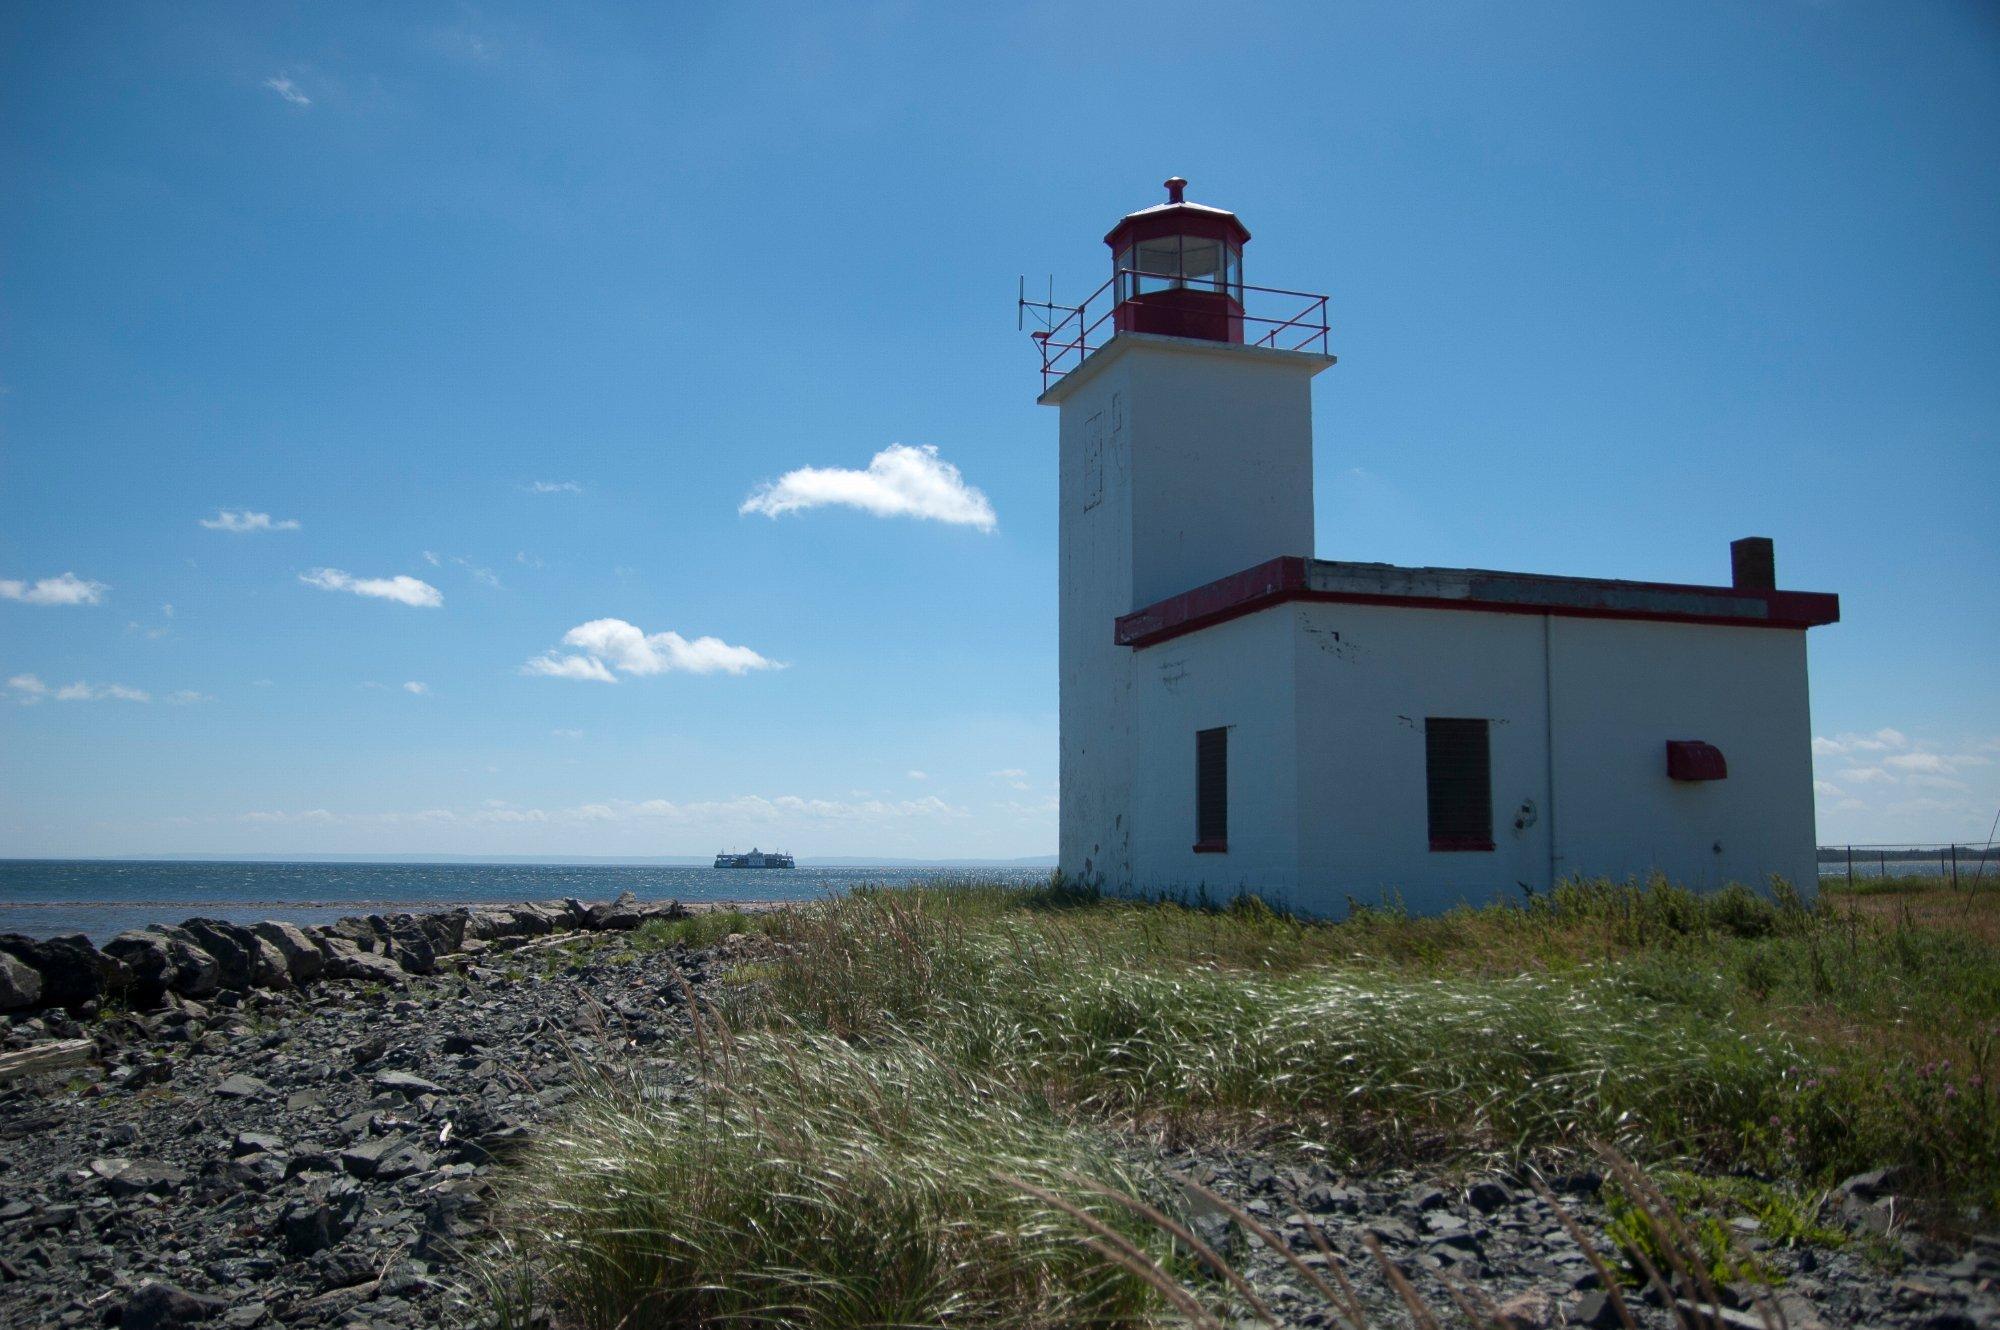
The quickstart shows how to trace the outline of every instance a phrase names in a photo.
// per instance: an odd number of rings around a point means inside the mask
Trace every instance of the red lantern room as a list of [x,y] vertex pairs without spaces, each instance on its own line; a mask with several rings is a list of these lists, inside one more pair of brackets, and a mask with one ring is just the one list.
[[1232,212],[1184,200],[1185,178],[1167,179],[1168,202],[1127,215],[1105,238],[1114,256],[1115,330],[1236,343],[1244,342],[1242,248],[1251,235]]

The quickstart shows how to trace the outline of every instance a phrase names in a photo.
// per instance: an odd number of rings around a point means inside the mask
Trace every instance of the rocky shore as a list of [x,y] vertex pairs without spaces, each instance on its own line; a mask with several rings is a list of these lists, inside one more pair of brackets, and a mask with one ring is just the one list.
[[[99,949],[80,938],[0,938],[9,1014],[0,1051],[0,1323],[9,1326],[421,1326],[481,1323],[489,1304],[479,1271],[488,1205],[512,1155],[602,1069],[630,1070],[668,1094],[689,1083],[686,1004],[751,944],[734,936],[707,948],[622,945],[616,935],[685,910],[626,899],[346,919],[317,929],[194,921],[124,934]],[[1514,1328],[1620,1324],[1596,1274],[1555,1211],[1522,1178],[1389,1172],[1356,1177],[1316,1161],[1241,1151],[1176,1153],[1163,1160],[1265,1222],[1311,1265],[1322,1261],[1290,1207],[1295,1198],[1327,1232],[1349,1270],[1375,1271],[1370,1237],[1435,1307],[1448,1308],[1447,1277]],[[1796,1246],[1739,1218],[1733,1234],[1780,1282],[1771,1302],[1795,1330],[1855,1324],[1949,1330],[2000,1325],[2000,1243],[1941,1244],[1905,1226],[1888,1175],[1853,1178],[1822,1207],[1821,1220],[1854,1235],[1840,1247]],[[1237,1263],[1287,1325],[1339,1323],[1294,1271],[1220,1211],[1196,1219],[1207,1240]],[[1557,1180],[1563,1206],[1598,1243],[1609,1217],[1597,1175],[1581,1171]],[[1375,1325],[1410,1323],[1384,1279],[1357,1280]],[[1762,1326],[1747,1288],[1717,1325]],[[1632,1295],[1640,1324],[1669,1326],[1673,1312]]]
[[0,1325],[437,1326],[475,1320],[486,1303],[466,1250],[476,1244],[494,1173],[593,1068],[616,1060],[671,1079],[687,993],[700,991],[717,960],[714,952],[564,946],[687,913],[679,906],[626,899],[591,905],[570,901],[415,915],[357,917],[316,929],[264,923],[250,929],[200,920],[125,933],[99,951],[82,938],[0,938],[11,1016],[0,1051]]

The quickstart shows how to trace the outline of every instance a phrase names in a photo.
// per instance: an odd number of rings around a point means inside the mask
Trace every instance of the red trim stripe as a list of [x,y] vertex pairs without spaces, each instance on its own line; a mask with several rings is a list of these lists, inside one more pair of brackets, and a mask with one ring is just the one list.
[[[1483,580],[1505,579],[1509,590],[1521,593],[1508,599],[1416,596],[1363,590],[1324,590],[1311,587],[1310,560],[1286,555],[1117,618],[1114,641],[1135,648],[1145,647],[1280,604],[1295,601],[1395,606],[1480,612],[1671,622],[1744,627],[1803,629],[1840,620],[1836,594],[1502,574],[1462,570]],[[1745,614],[1706,614],[1673,607],[1665,602],[1692,596],[1741,603]],[[1618,599],[1624,604],[1581,604],[1558,593]],[[1642,603],[1650,596],[1663,602],[1655,608]]]

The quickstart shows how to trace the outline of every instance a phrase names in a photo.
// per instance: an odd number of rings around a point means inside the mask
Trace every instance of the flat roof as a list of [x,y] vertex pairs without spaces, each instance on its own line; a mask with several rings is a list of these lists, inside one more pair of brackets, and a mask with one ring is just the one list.
[[1138,649],[1289,601],[1310,601],[1470,611],[1658,621],[1744,627],[1803,629],[1839,621],[1839,597],[1828,593],[1677,584],[1323,560],[1286,555],[1117,618],[1115,642]]

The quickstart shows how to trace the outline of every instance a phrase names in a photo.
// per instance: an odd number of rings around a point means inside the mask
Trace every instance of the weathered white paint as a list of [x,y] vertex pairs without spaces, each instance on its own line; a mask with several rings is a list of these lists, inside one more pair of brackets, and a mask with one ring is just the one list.
[[[1398,900],[1417,912],[1544,889],[1566,875],[1641,877],[1656,872],[1697,888],[1781,875],[1808,891],[1816,881],[1804,630],[1293,600],[1136,650],[1114,643],[1116,617],[1272,558],[1312,552],[1310,382],[1328,359],[1184,340],[1122,335],[1043,396],[1061,407],[1061,867],[1114,890],[1256,892],[1311,912],[1339,913],[1347,900]],[[1431,852],[1427,830],[1424,717],[1483,717],[1491,720],[1494,851]],[[1195,732],[1230,727],[1228,853],[1195,854]],[[1313,581],[1385,579],[1379,593],[1447,598],[1464,571],[1320,566]],[[1666,776],[1665,743],[1676,738],[1714,742],[1730,764],[1726,781],[1683,784]],[[1673,612],[1718,612],[1696,598]]]
[[1131,700],[1132,652],[1111,640],[1115,618],[1145,604],[1272,557],[1313,548],[1310,377],[1333,362],[1327,357],[1147,335],[1121,334],[1049,390],[1041,400],[1060,405],[1060,859],[1065,871],[1122,888],[1133,884],[1131,806],[1135,751]]

